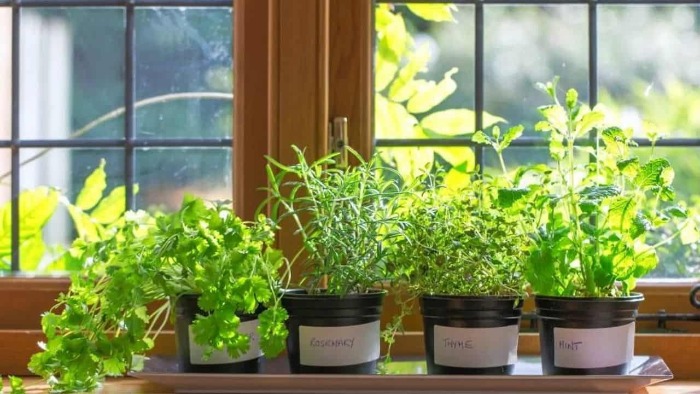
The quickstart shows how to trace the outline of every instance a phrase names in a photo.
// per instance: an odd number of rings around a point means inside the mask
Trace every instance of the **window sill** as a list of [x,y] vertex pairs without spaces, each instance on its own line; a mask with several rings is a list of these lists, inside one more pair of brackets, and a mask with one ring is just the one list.
[[[109,379],[101,389],[97,391],[98,393],[109,394],[122,394],[159,393],[173,393],[173,391],[165,387],[138,379],[128,378]],[[700,389],[700,381],[671,381],[652,386],[642,390],[634,392],[633,394],[686,394],[697,393]],[[33,377],[25,379],[25,385],[27,388],[27,393],[43,393],[47,391],[48,387],[38,378]]]
[[[37,342],[43,340],[40,325],[41,314],[50,309],[59,293],[68,290],[69,282],[68,278],[50,278],[0,277],[0,299],[5,300],[0,327],[0,352],[14,356],[0,358],[0,374],[27,375],[26,365],[30,355],[38,351]],[[636,354],[657,355],[663,358],[678,379],[693,379],[700,380],[700,372],[697,368],[697,356],[688,349],[696,349],[700,340],[700,324],[687,322],[675,322],[668,327],[689,332],[685,334],[638,334],[636,342]],[[639,286],[639,291],[645,294],[646,300],[642,305],[640,312],[650,314],[664,308],[667,312],[688,313],[698,313],[688,303],[688,294],[691,282],[681,284],[673,283],[643,284]],[[407,332],[398,338],[392,352],[396,355],[423,355],[422,319],[417,309],[414,314],[406,319],[405,324]],[[538,336],[533,333],[522,333],[518,351],[522,354],[537,354],[539,350]],[[162,354],[174,354],[175,348],[172,332],[166,332],[157,342],[155,353]],[[383,319],[384,324],[396,310],[391,294],[385,302]],[[654,329],[654,322],[640,322],[637,326],[643,329]],[[532,310],[532,297],[526,301],[526,309]]]

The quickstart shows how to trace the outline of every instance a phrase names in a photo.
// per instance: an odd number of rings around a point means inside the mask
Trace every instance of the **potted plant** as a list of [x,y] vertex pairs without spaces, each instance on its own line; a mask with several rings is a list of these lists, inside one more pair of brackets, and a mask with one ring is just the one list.
[[[525,294],[525,282],[522,270],[530,244],[527,211],[522,211],[507,189],[498,189],[511,185],[512,181],[503,163],[502,175],[477,177],[467,187],[454,191],[448,190],[440,181],[440,176],[428,174],[419,179],[404,198],[402,214],[403,236],[395,246],[395,270],[400,273],[410,297],[402,303],[418,298],[423,316],[425,349],[428,372],[432,374],[510,374],[517,359],[517,349],[522,300]],[[480,132],[473,139],[493,144],[499,156],[508,144],[522,133],[522,126],[510,128],[502,137],[498,127],[492,128],[492,137]]]
[[[530,185],[524,185],[528,209],[535,213],[537,231],[533,233],[533,247],[527,260],[525,273],[534,293],[539,323],[543,371],[547,374],[625,374],[633,354],[636,313],[644,295],[632,292],[638,279],[653,269],[658,261],[656,248],[679,236],[684,243],[694,242],[699,234],[682,205],[672,204],[675,194],[672,185],[674,173],[668,160],[654,155],[653,149],[657,136],[651,135],[652,156],[645,161],[635,155],[631,147],[635,146],[632,130],[610,125],[601,107],[592,109],[578,102],[577,91],[567,90],[564,104],[558,100],[555,80],[542,86],[554,103],[539,109],[545,119],[536,124],[536,130],[548,134],[551,165],[522,168],[520,172],[530,172]],[[668,238],[653,244],[646,237],[651,231],[674,223],[676,227]],[[594,137],[585,146],[579,146],[580,139],[587,138],[592,132]],[[578,151],[594,159],[577,160]]]
[[271,248],[274,237],[271,223],[261,216],[255,223],[245,223],[233,213],[230,204],[207,202],[187,195],[179,212],[153,217],[142,211],[126,213],[123,224],[102,242],[75,242],[71,254],[84,262],[84,269],[73,276],[70,291],[60,296],[55,307],[42,316],[42,328],[48,340],[40,345],[43,351],[33,355],[29,369],[47,379],[54,391],[81,391],[94,389],[105,376],[121,375],[139,367],[139,356],[153,348],[155,339],[162,330],[173,310],[177,316],[175,322],[180,371],[255,372],[261,352],[274,357],[284,349],[286,311],[280,306],[280,269],[285,265],[281,253]]
[[358,165],[347,167],[337,166],[338,154],[332,154],[308,163],[302,150],[293,146],[298,162],[288,166],[268,157],[269,199],[262,207],[270,206],[271,216],[278,224],[286,220],[293,223],[302,245],[292,262],[304,264],[299,288],[285,293],[281,301],[289,314],[287,347],[291,373],[374,373],[380,350],[380,317],[385,291],[377,287],[391,275],[387,270],[388,242],[397,236],[396,196],[402,191],[397,183],[381,177],[377,170],[378,157],[365,161],[352,148],[346,148]]

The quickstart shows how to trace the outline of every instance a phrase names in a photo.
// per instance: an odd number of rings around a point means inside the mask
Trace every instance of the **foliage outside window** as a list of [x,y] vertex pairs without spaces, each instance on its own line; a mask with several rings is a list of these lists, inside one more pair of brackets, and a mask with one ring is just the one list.
[[[445,168],[447,186],[455,188],[470,181],[469,172],[476,169],[490,174],[501,170],[497,157],[488,151],[475,151],[469,142],[452,147],[429,146],[431,139],[460,139],[467,142],[475,131],[474,92],[474,5],[430,4],[384,4],[376,6],[375,101],[375,131],[379,150],[385,162],[396,169],[404,180],[410,180],[425,169]],[[607,112],[618,125],[634,127],[634,137],[641,141],[652,133],[661,141],[655,149],[657,155],[670,157],[676,172],[677,193],[680,199],[689,201],[688,214],[700,224],[700,190],[694,180],[699,176],[696,149],[700,128],[696,114],[700,87],[700,78],[678,64],[697,64],[696,54],[685,50],[679,40],[660,40],[655,37],[682,35],[688,44],[700,46],[700,20],[696,5],[598,5],[598,99],[607,105]],[[483,129],[499,123],[524,124],[527,143],[512,148],[507,154],[509,162],[515,165],[547,160],[547,145],[533,128],[538,118],[536,107],[547,104],[547,97],[535,89],[535,82],[549,80],[557,74],[562,75],[562,85],[576,87],[581,93],[581,100],[588,101],[587,5],[573,4],[542,5],[536,4],[502,5],[485,2],[484,7],[484,98]],[[697,243],[683,247],[678,239],[657,249],[662,263],[648,277],[686,277],[700,275],[700,252]],[[633,149],[642,160],[649,159],[652,150],[647,144]],[[420,140],[424,145],[414,147],[393,143],[402,139]],[[626,33],[622,26],[637,25],[640,34]],[[657,47],[659,56],[650,56],[644,45]],[[676,138],[686,138],[697,143],[686,146]],[[671,234],[650,234],[660,240]],[[590,158],[581,152],[579,158],[582,163]],[[631,43],[623,48],[621,42]]]
[[[6,167],[0,166],[0,186],[6,199],[0,203],[3,220],[0,229],[0,272],[58,273],[81,268],[77,261],[71,258],[71,244],[77,240],[90,242],[102,239],[122,222],[121,214],[127,209],[147,209],[152,212],[176,210],[184,194],[189,192],[211,199],[230,199],[232,195],[231,141],[233,120],[232,107],[232,2],[211,2],[205,7],[180,2],[170,7],[165,0],[155,7],[135,1],[133,14],[128,14],[125,7],[107,6],[98,2],[83,6],[67,6],[59,0],[41,8],[12,1],[0,4],[2,21],[17,19],[19,45],[0,59],[0,63],[18,62],[18,93],[10,99],[17,103],[16,113],[0,108],[0,119],[6,114],[19,120],[13,135],[0,120],[0,146],[18,147],[19,165],[10,166],[11,149],[0,149],[0,159],[8,162]],[[18,201],[18,265],[13,265],[12,224],[12,196]],[[126,27],[133,29],[133,42],[127,40]],[[14,3],[20,10],[17,14],[6,13]],[[9,49],[13,40],[11,34],[6,36]]]

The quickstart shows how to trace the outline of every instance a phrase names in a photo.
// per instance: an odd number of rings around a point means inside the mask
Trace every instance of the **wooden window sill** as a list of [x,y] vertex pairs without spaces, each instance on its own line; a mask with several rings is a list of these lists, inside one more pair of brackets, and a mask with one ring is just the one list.
[[[152,383],[137,379],[129,378],[117,378],[115,379],[109,379],[98,392],[106,394],[129,394],[152,393],[174,393],[171,389]],[[690,394],[700,392],[700,381],[670,381],[649,387],[643,390],[637,391],[631,394]],[[39,378],[33,377],[28,377],[24,379],[28,394],[35,393],[46,393],[48,388]]]

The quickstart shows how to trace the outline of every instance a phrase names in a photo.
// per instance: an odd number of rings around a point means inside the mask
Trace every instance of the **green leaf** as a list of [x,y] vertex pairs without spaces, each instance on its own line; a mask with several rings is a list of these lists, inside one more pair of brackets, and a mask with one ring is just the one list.
[[383,34],[379,39],[379,45],[384,47],[389,51],[390,55],[389,59],[398,62],[404,54],[411,38],[407,32],[403,17],[399,14],[394,14],[393,20],[385,27]]
[[618,127],[609,127],[602,131],[600,136],[604,143],[607,152],[614,157],[626,157],[629,149],[629,138],[626,131]]
[[502,207],[508,208],[515,204],[518,201],[529,194],[530,190],[526,188],[507,188],[503,189],[498,189],[498,204]]
[[643,214],[638,212],[632,221],[632,225],[630,231],[630,235],[633,240],[644,234],[652,229],[652,224]]
[[417,123],[417,119],[407,111],[403,105],[389,101],[381,95],[377,94],[375,97],[375,133],[378,138],[411,138],[415,136],[415,132],[414,127]]
[[126,371],[126,366],[120,359],[115,357],[104,359],[103,364],[104,371],[107,376],[119,376],[123,375]]
[[392,100],[396,102],[402,102],[411,98],[418,90],[423,88],[427,81],[415,81],[414,78],[420,72],[426,71],[427,64],[430,59],[430,52],[427,45],[423,45],[414,52],[410,54],[408,62],[399,72],[398,76],[391,85],[388,96]]
[[[108,196],[101,200],[95,209],[90,213],[90,217],[96,222],[105,225],[112,224],[122,217],[126,207],[125,202],[126,190],[125,186],[118,186],[113,189]],[[134,194],[138,193],[138,184],[134,184],[133,190]]]
[[603,113],[596,111],[592,111],[587,113],[576,123],[576,127],[575,132],[576,137],[582,137],[589,133],[592,129],[600,126],[605,119],[605,115]]
[[514,140],[518,138],[523,134],[524,128],[521,124],[516,126],[512,127],[505,133],[501,142],[500,141],[500,146],[501,150],[507,148],[512,142]]
[[[57,190],[46,187],[40,187],[22,192],[19,196],[19,211],[20,240],[24,240],[35,236],[36,233],[41,232],[48,221],[53,215],[58,205],[60,194]],[[5,224],[9,225],[9,221],[5,221],[10,217],[5,217],[3,221],[3,227],[1,237],[4,239],[6,233],[9,238],[9,227],[5,227]],[[10,212],[3,212],[7,215]]]
[[675,177],[675,173],[672,167],[668,166],[670,167],[663,168],[663,169],[660,175],[660,179],[662,184],[662,186],[670,186],[672,183]]
[[569,89],[566,93],[566,104],[568,108],[573,109],[576,105],[578,101],[578,94],[576,90],[574,89]]
[[634,271],[632,276],[639,278],[649,273],[658,265],[659,260],[655,249],[642,243],[640,243],[635,245]]
[[37,233],[34,237],[24,240],[20,245],[20,271],[36,271],[45,253],[46,247],[41,233]]
[[457,68],[453,68],[444,74],[444,78],[438,83],[416,93],[407,103],[406,108],[410,113],[423,113],[430,110],[442,102],[456,90],[457,86],[452,77],[458,70]]
[[84,211],[92,209],[100,200],[107,185],[106,180],[106,173],[104,170],[106,162],[102,159],[98,167],[85,179],[83,187],[77,196],[75,205]]
[[436,22],[457,22],[452,13],[458,10],[456,6],[452,4],[406,4],[409,10],[416,15],[425,20]]
[[472,142],[474,142],[480,144],[490,144],[494,141],[489,136],[482,131],[478,131],[472,135]]
[[580,195],[582,199],[597,202],[599,202],[608,197],[612,197],[620,195],[621,190],[618,186],[614,185],[595,185],[586,187],[580,191]]
[[[475,121],[475,115],[474,111],[467,109],[448,109],[429,114],[422,119],[420,124],[423,129],[429,132],[443,136],[452,136],[470,134],[474,131]],[[506,122],[505,119],[485,113],[483,118],[484,127],[489,127],[497,123]]]
[[388,25],[393,21],[394,15],[391,11],[387,5],[380,5],[375,8],[375,12],[374,16],[375,22],[375,27],[378,32],[383,32]]
[[673,178],[666,169],[671,167],[671,166],[668,160],[664,158],[657,158],[651,160],[642,166],[638,174],[634,180],[634,184],[638,187],[644,189],[649,189],[650,187],[657,186],[659,187],[668,186],[667,182],[669,177]]
[[620,172],[628,179],[634,179],[638,175],[640,167],[639,161],[639,157],[632,157],[627,159],[621,160],[617,162],[617,167]]
[[634,197],[622,196],[611,197],[608,208],[607,222],[610,227],[617,230],[625,231],[631,227],[634,219],[637,215],[637,204]]
[[384,55],[383,57],[380,52],[376,59],[375,72],[375,91],[377,92],[381,91],[386,88],[393,79],[399,67],[397,61],[388,60]]
[[[558,105],[548,105],[537,108],[549,124],[551,128],[557,131],[561,134],[566,134],[568,129],[567,125],[568,121],[568,116],[564,108]],[[544,129],[544,126],[540,126],[541,129]]]
[[677,205],[673,205],[664,209],[663,212],[669,216],[683,219],[688,218],[688,213],[686,209],[682,207]]
[[680,236],[681,243],[684,245],[692,244],[700,241],[700,231],[698,230],[696,222],[692,220],[686,220],[685,223],[681,229]]
[[92,219],[90,216],[72,204],[68,204],[67,207],[70,215],[73,220],[75,226],[78,233],[79,238],[91,242],[98,241],[100,238],[98,226]]
[[25,394],[26,392],[23,386],[23,381],[21,378],[14,376],[9,376],[10,386],[10,390],[11,388],[10,394]]

